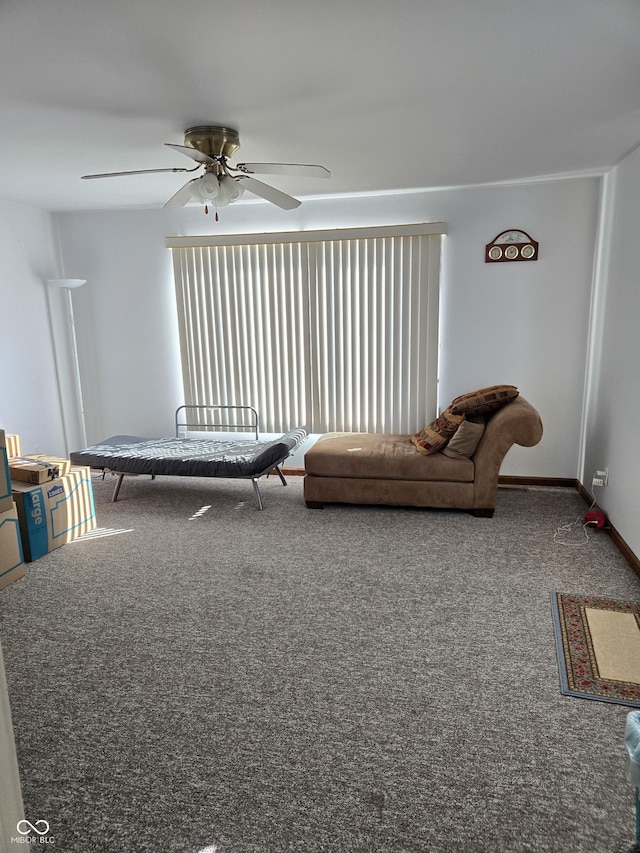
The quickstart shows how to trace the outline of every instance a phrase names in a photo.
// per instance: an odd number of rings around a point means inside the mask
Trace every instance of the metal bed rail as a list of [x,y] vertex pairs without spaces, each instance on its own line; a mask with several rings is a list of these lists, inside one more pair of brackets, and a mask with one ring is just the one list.
[[[183,437],[185,431],[191,428],[200,431],[217,431],[240,430],[253,432],[257,441],[259,437],[259,416],[257,411],[253,406],[243,405],[199,404],[187,404],[177,407],[175,414],[175,434],[177,438]],[[200,420],[190,421],[188,413],[192,412],[206,414],[217,412],[233,412],[246,413],[245,419],[235,414],[237,423],[226,419],[210,422]]]

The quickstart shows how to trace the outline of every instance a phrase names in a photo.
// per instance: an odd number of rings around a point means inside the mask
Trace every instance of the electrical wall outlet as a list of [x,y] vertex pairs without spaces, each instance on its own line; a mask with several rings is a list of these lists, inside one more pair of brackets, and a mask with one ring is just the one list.
[[608,485],[608,481],[609,473],[607,468],[602,470],[597,470],[593,476],[592,481],[592,486],[602,487]]

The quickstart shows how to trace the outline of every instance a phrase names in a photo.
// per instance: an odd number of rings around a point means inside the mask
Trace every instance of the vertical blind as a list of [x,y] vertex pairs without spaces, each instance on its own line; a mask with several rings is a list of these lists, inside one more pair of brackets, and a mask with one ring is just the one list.
[[408,433],[417,431],[435,415],[437,396],[438,318],[442,222],[421,225],[282,234],[167,238],[166,245],[172,249],[186,404],[250,404],[259,410],[262,431],[279,432],[304,424],[310,432],[345,431]]

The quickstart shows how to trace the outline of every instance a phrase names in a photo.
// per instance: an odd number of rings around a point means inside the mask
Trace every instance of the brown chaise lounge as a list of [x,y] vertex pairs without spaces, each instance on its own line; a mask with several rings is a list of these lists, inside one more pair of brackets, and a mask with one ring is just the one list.
[[409,435],[358,433],[335,433],[322,436],[305,454],[304,498],[309,508],[321,508],[326,503],[372,504],[470,510],[475,516],[492,517],[496,504],[499,471],[506,453],[514,443],[526,447],[536,445],[542,437],[542,424],[539,414],[527,400],[520,396],[489,416],[481,440],[471,458],[450,458],[441,452],[425,455],[418,453]]

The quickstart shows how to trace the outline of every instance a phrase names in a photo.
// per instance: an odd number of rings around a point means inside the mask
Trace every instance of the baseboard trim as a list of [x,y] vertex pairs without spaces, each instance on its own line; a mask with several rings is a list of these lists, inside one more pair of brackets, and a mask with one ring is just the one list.
[[[577,480],[568,478],[548,478],[530,477],[504,476],[500,475],[498,481],[499,485],[512,486],[529,486],[552,487],[560,487],[577,488]],[[281,470],[284,475],[295,476],[304,476],[306,472],[304,468],[292,468],[283,467]]]
[[629,565],[640,578],[640,559],[633,551],[625,541],[613,525],[609,524],[605,529],[620,552]]
[[593,504],[595,502],[595,498],[586,488],[579,480],[576,480],[576,488],[578,492],[585,502],[589,505]]
[[[562,487],[575,488],[579,485],[577,479],[565,478],[553,478],[506,476],[500,475],[498,481],[499,485],[512,486],[529,486],[552,487]],[[304,468],[292,468],[283,467],[281,470],[284,475],[295,476],[304,476],[306,472]]]
[[576,488],[577,479],[563,478],[522,477],[514,476],[504,476],[500,475],[498,479],[498,484],[506,486],[563,487]]

